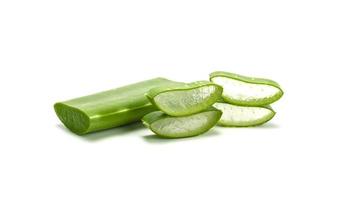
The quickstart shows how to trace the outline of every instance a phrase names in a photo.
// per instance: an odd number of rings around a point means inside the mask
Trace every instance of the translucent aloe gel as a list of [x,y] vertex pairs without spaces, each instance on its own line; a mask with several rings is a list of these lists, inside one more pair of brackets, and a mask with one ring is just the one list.
[[162,137],[169,138],[181,138],[197,136],[206,132],[216,125],[222,115],[222,111],[212,108],[203,111],[192,115],[186,116],[177,117],[168,115],[160,111],[153,112],[145,116],[142,120],[145,125],[153,132],[157,135]]
[[278,100],[283,96],[283,92],[278,83],[272,80],[260,78],[249,77],[227,72],[222,72],[218,71],[210,74],[210,80],[215,83],[223,87],[223,92],[222,96],[224,101],[236,105],[253,106],[257,106],[268,105]]
[[198,82],[189,83],[187,84],[183,83],[171,86],[167,86],[155,88],[149,91],[146,95],[149,99],[158,109],[167,114],[173,116],[184,116],[194,114],[202,111],[206,109],[215,103],[220,97],[222,92],[222,88],[218,85],[215,84],[208,81],[196,81]]

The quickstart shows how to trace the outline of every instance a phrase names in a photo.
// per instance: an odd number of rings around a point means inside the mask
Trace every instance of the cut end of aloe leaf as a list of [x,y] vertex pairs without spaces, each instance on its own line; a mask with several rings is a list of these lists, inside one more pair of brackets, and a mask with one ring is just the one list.
[[80,135],[87,133],[87,131],[90,125],[90,120],[88,116],[82,111],[76,108],[67,105],[62,103],[56,103],[54,106],[55,111],[58,117],[65,126],[73,132]]
[[225,102],[227,102],[238,105],[254,106],[258,106],[270,104],[280,99],[283,94],[283,92],[278,83],[274,81],[267,79],[248,77],[236,74],[225,72],[215,72],[210,75],[210,80],[215,83],[223,87],[223,91],[222,96]]
[[275,113],[272,108],[268,107],[269,106],[255,107],[239,106],[226,103],[221,103],[217,102],[213,106],[218,109],[223,113],[220,120],[218,124],[222,126],[239,127],[255,126],[260,125],[267,122],[273,118],[275,114]]
[[162,137],[169,138],[180,138],[191,137],[199,135],[204,133],[211,129],[219,120],[221,116],[221,111],[214,109],[210,109],[190,116],[175,117],[167,115],[160,111],[153,112],[145,116],[142,120],[145,125],[149,128],[156,134]]
[[139,121],[144,115],[157,110],[155,106],[153,106],[145,96],[145,93],[151,89],[157,87],[178,84],[177,82],[172,81],[162,78],[155,78],[153,79],[147,80],[117,88],[108,90],[93,94],[68,100],[67,101],[59,102],[54,105],[55,112],[64,125],[70,130],[78,135],[82,135],[94,132],[116,127]]
[[214,84],[208,81],[200,81],[187,84],[181,84],[169,87],[165,87],[155,88],[150,91],[146,95],[152,103],[156,106],[162,111],[169,115],[174,116],[183,116],[192,114],[197,113],[204,110],[212,105],[221,97],[222,91],[222,87],[216,84]]

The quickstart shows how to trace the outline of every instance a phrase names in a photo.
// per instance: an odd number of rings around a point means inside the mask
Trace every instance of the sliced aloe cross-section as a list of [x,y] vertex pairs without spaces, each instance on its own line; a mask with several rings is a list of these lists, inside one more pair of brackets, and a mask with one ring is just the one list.
[[169,115],[174,116],[182,116],[194,114],[204,110],[212,105],[221,97],[222,91],[222,87],[216,84],[212,83],[208,81],[200,81],[196,82],[190,83],[187,84],[183,83],[151,89],[146,95],[153,104],[160,110]]
[[260,125],[267,122],[273,118],[275,114],[275,111],[269,106],[251,107],[245,106],[241,106],[233,105],[226,103],[216,102],[213,106],[218,109],[222,111],[222,115],[220,120],[218,124],[223,126],[240,127],[253,126]]
[[178,117],[170,116],[160,111],[156,111],[148,114],[144,116],[142,120],[145,125],[149,128],[156,134],[162,137],[171,138],[182,138],[196,136],[202,134],[206,132],[216,125],[222,115],[221,111],[214,108],[210,108],[201,112],[188,116],[184,116]]
[[225,102],[227,102],[238,105],[253,106],[258,106],[271,104],[281,98],[283,92],[279,84],[272,80],[267,79],[259,78],[248,77],[232,73],[226,72],[222,72],[218,71],[210,74],[210,80],[215,83],[223,87],[223,92],[222,96]]

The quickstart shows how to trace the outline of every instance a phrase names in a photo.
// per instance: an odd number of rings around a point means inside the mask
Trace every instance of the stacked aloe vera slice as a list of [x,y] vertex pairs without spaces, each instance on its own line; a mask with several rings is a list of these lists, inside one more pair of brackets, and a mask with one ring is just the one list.
[[222,111],[223,113],[218,125],[226,126],[243,127],[260,125],[272,119],[275,115],[275,111],[269,105],[278,100],[283,96],[283,92],[278,83],[272,80],[259,78],[248,77],[232,73],[224,72],[214,72],[210,74],[210,81],[223,87],[222,97],[218,102],[214,104],[214,107]]
[[222,91],[222,87],[207,81],[192,82],[194,83],[184,84],[184,83],[168,87],[160,87],[152,89],[146,94],[147,97],[153,105],[160,110],[148,114],[142,118],[143,123],[156,134],[162,137],[171,138],[179,138],[196,136],[206,132],[217,124],[223,112],[211,106],[220,98]]
[[226,72],[213,72],[210,76],[210,81],[199,81],[191,83],[185,83],[177,82],[162,78],[157,78],[102,92],[91,95],[56,103],[54,107],[56,114],[62,122],[68,129],[77,134],[82,135],[127,124],[141,120],[149,129],[157,135],[167,138],[180,138],[196,136],[205,133],[216,125],[241,127],[261,125],[274,117],[275,112],[269,105],[281,98],[283,92],[278,83],[268,79],[256,78],[248,77]]

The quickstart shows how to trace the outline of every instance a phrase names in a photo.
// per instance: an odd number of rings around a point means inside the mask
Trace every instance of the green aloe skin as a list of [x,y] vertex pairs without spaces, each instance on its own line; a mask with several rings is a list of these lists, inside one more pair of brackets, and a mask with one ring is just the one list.
[[168,86],[179,83],[162,78],[153,79],[133,84],[123,87],[98,93],[91,95],[57,103],[54,106],[55,112],[61,121],[68,129],[77,134],[82,135],[92,132],[115,127],[138,121],[145,115],[156,110],[156,107],[151,104],[144,94],[150,90],[150,89],[161,86]]
[[223,87],[223,92],[222,96],[224,101],[235,105],[252,106],[261,106],[270,104],[278,100],[283,96],[283,92],[279,84],[272,80],[260,78],[249,77],[227,72],[222,72],[218,71],[210,74],[210,81],[219,85]]
[[269,106],[260,106],[256,107],[250,106],[242,106],[234,105],[223,102],[218,102],[212,105],[223,113],[220,120],[219,119],[218,125],[222,126],[231,127],[238,127],[257,126],[265,123],[272,119],[275,115],[275,111]]
[[208,81],[196,81],[198,82],[189,83],[187,84],[183,83],[171,86],[158,87],[150,90],[146,95],[150,101],[160,110],[165,113],[171,116],[184,116],[194,114],[202,111],[206,109],[212,105],[221,97],[222,91],[222,87],[216,84],[212,83]]
[[168,115],[160,111],[156,111],[148,114],[142,118],[143,123],[153,132],[157,135],[161,137],[168,138],[183,138],[196,136],[202,134],[206,132],[216,125],[222,115],[221,111],[213,108],[209,108],[203,111],[192,115],[186,116],[177,117]]

